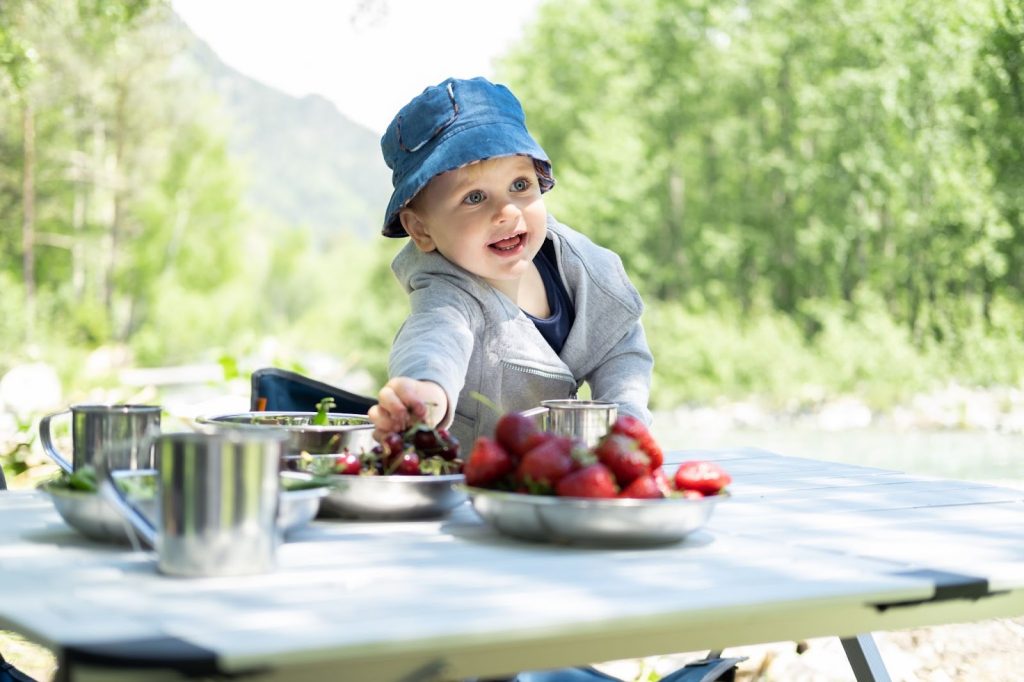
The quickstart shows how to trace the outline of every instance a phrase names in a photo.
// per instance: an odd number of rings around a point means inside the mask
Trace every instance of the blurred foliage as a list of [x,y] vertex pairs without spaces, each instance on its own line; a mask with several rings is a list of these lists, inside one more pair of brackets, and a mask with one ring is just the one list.
[[[1016,0],[764,0],[561,0],[546,3],[498,74],[523,100],[531,130],[552,157],[559,186],[546,197],[554,215],[619,253],[649,305],[645,321],[656,361],[655,408],[760,394],[787,408],[853,392],[882,407],[949,379],[979,384],[1021,384],[1024,262],[1024,10]],[[88,353],[100,346],[127,347],[138,366],[218,361],[229,379],[244,377],[268,337],[276,339],[276,365],[302,369],[318,353],[384,381],[389,344],[408,308],[388,266],[401,240],[363,240],[342,231],[329,240],[265,213],[245,200],[251,178],[227,148],[230,119],[196,67],[181,59],[184,40],[164,1],[6,0],[0,6],[0,373],[31,353],[57,367],[68,386],[102,381],[84,372]]]
[[553,160],[558,186],[547,203],[555,215],[617,251],[650,303],[649,326],[657,353],[660,402],[712,398],[723,393],[765,391],[783,396],[808,381],[838,392],[880,391],[893,399],[907,390],[951,377],[973,383],[1019,383],[1020,332],[1024,228],[1024,8],[1018,0],[898,0],[768,0],[764,2],[691,0],[568,0],[544,4],[526,39],[503,63],[503,75],[523,101],[529,126]]

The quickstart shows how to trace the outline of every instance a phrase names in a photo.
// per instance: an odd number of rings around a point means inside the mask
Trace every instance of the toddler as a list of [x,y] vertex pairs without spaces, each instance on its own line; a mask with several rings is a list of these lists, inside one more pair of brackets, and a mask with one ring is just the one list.
[[541,196],[555,185],[550,160],[527,130],[521,104],[507,88],[478,77],[470,80],[448,79],[423,91],[398,112],[381,140],[384,159],[393,172],[394,191],[385,216],[383,235],[411,238],[392,263],[393,272],[410,296],[411,311],[395,338],[389,361],[389,379],[369,412],[378,439],[388,432],[405,430],[416,419],[448,428],[467,448],[480,435],[491,435],[499,414],[472,394],[484,394],[504,412],[534,408],[544,399],[574,398],[583,382],[588,382],[593,399],[618,403],[620,414],[634,415],[649,424],[648,400],[653,361],[641,323],[642,301],[625,272],[618,256],[551,217]]

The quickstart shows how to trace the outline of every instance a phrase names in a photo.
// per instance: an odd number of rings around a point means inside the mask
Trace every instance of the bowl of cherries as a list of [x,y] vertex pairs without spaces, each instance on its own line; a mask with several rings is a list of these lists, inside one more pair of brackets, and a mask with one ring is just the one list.
[[603,437],[591,446],[573,438],[542,431],[534,420],[520,413],[507,413],[498,420],[493,437],[478,437],[464,467],[466,487],[473,508],[482,519],[502,534],[531,541],[608,546],[642,546],[678,542],[706,524],[716,504],[729,496],[726,487],[732,479],[718,464],[708,461],[684,461],[671,474],[664,469],[664,454],[642,421],[628,415],[619,415]]
[[289,457],[284,464],[286,468],[310,473],[327,481],[331,490],[321,501],[321,516],[387,520],[402,520],[441,517],[467,500],[459,442],[446,429],[429,427],[419,422],[403,432],[390,433],[373,447],[356,452],[346,450],[336,454],[313,455],[305,453]]

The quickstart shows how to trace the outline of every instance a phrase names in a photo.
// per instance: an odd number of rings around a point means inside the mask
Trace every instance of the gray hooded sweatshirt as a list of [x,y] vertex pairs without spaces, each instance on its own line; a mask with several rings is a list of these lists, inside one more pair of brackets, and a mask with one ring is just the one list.
[[640,319],[644,303],[626,275],[619,256],[548,216],[546,238],[554,242],[559,274],[575,307],[575,321],[560,354],[555,352],[528,317],[514,302],[478,277],[457,266],[435,251],[424,254],[410,241],[395,258],[391,268],[410,296],[411,312],[396,336],[388,362],[390,375],[432,381],[443,387],[450,407],[442,423],[462,442],[466,455],[478,435],[492,436],[499,414],[471,394],[477,391],[498,405],[502,413],[537,407],[543,399],[574,398],[583,381],[589,383],[592,399],[617,402],[620,414],[634,415],[649,425],[652,417],[647,407],[653,362]]

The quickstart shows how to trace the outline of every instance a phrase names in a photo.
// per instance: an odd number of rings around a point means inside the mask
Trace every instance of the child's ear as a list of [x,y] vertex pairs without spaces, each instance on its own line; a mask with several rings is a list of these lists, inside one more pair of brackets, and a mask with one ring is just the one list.
[[435,250],[436,246],[429,235],[427,227],[423,220],[416,213],[413,209],[408,208],[404,208],[400,211],[399,216],[402,226],[410,236],[418,248],[424,252],[429,252]]

